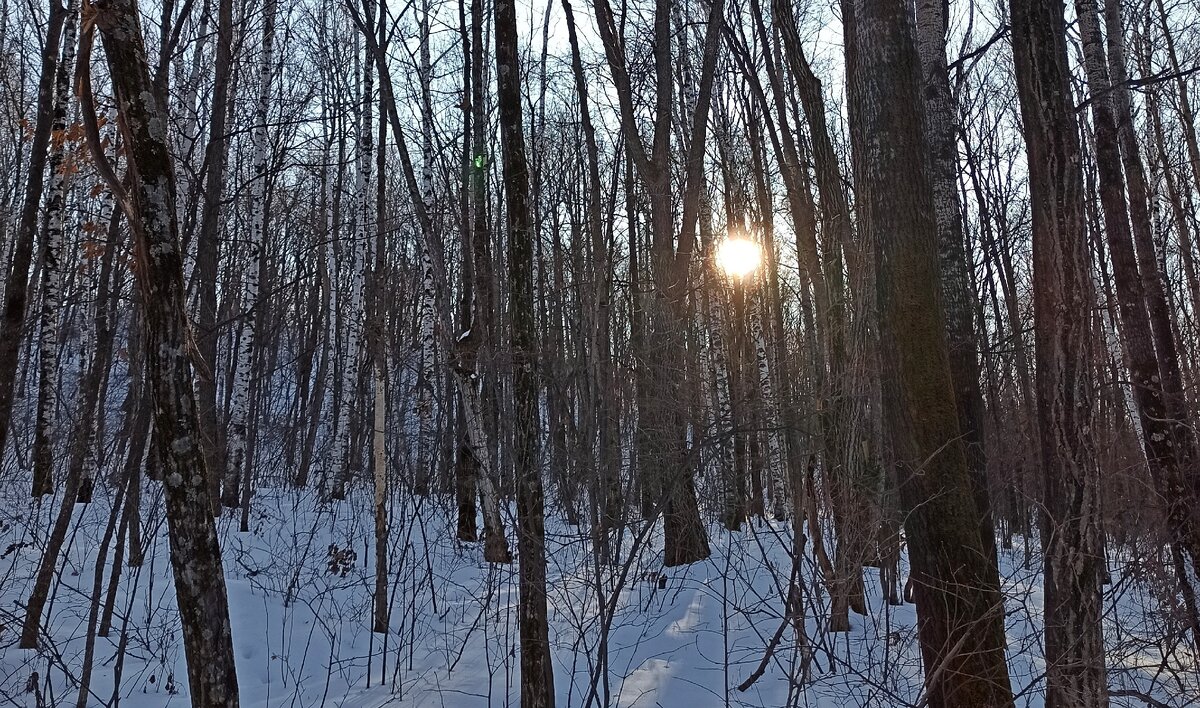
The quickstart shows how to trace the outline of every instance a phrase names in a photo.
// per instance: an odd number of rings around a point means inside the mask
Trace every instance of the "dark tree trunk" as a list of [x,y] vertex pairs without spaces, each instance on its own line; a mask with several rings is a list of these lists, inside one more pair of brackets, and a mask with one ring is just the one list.
[[[1144,181],[1136,155],[1130,154],[1134,221],[1132,231],[1122,159],[1122,146],[1113,85],[1110,77],[1096,0],[1076,0],[1095,134],[1096,163],[1104,227],[1116,289],[1121,333],[1150,471],[1167,506],[1168,522],[1177,551],[1183,551],[1183,564],[1176,567],[1195,640],[1200,647],[1200,623],[1196,611],[1196,598],[1200,591],[1200,492],[1197,488],[1196,439],[1183,398],[1182,381],[1168,309],[1146,212]],[[1127,153],[1136,144],[1127,137],[1123,144]]]
[[849,87],[863,141],[855,145],[862,228],[874,244],[876,254],[884,417],[894,452],[911,562],[921,648],[928,682],[926,689],[930,706],[1011,706],[1013,702],[1004,651],[1002,598],[989,581],[989,563],[979,539],[979,515],[972,496],[970,472],[959,426],[942,303],[938,287],[937,229],[921,104],[911,99],[920,93],[920,65],[906,4],[898,0],[858,0],[854,5],[853,49],[858,63]]
[[508,239],[508,264],[513,373],[513,393],[516,411],[514,464],[517,489],[517,515],[519,574],[519,614],[522,708],[549,708],[554,705],[554,683],[547,622],[545,537],[542,481],[538,445],[538,424],[537,335],[534,319],[533,284],[533,230],[530,212],[530,190],[522,123],[520,65],[515,0],[497,0],[494,4],[499,125],[502,141]]
[[119,112],[133,188],[122,199],[133,236],[137,279],[143,304],[146,366],[154,404],[156,449],[163,472],[169,540],[193,706],[235,708],[239,703],[226,589],[202,449],[192,360],[195,346],[187,319],[182,264],[175,205],[176,189],[173,164],[166,140],[167,110],[150,77],[136,0],[111,0],[96,8],[96,26],[101,32]]
[[1048,708],[1107,706],[1101,623],[1099,481],[1089,430],[1092,425],[1094,396],[1089,362],[1082,353],[1091,351],[1089,325],[1094,298],[1090,278],[1078,131],[1070,87],[1062,0],[1015,0],[1011,6],[1016,74],[1029,162],[1033,225],[1036,386],[1044,492],[1042,532],[1045,555],[1045,617]]
[[[458,333],[470,332],[473,328],[474,301],[473,286],[474,280],[473,245],[470,236],[472,225],[473,138],[472,125],[473,108],[469,100],[464,100],[462,108],[463,120],[462,148],[463,157],[459,204],[460,250],[460,292],[458,310]],[[457,539],[472,543],[478,539],[476,490],[479,471],[477,459],[473,455],[469,437],[464,403],[460,401],[455,407],[454,431],[457,451],[454,464],[454,474],[457,515]],[[471,38],[467,22],[466,0],[459,0],[460,35],[463,48],[463,97],[470,97],[473,78]]]
[[[973,259],[964,237],[961,205],[958,198],[957,115],[949,82],[945,50],[946,42],[948,4],[943,0],[918,0],[916,7],[918,46],[922,67],[930,175],[938,233],[938,246],[942,300],[946,315],[951,371],[956,397],[959,421],[971,474],[972,490],[979,511],[981,544],[994,567],[996,562],[995,540],[987,475],[983,425],[985,412],[981,387],[977,340],[974,321],[977,299],[969,274]],[[999,588],[998,572],[994,571],[991,581]]]
[[201,367],[197,391],[202,437],[200,441],[205,458],[205,467],[210,477],[207,482],[214,507],[212,512],[219,515],[220,472],[225,469],[224,431],[218,406],[216,373],[219,333],[218,328],[217,285],[221,210],[224,205],[225,169],[228,150],[226,126],[229,110],[233,65],[233,0],[217,0],[217,29],[209,138],[204,157],[207,168],[200,226],[197,238],[195,276],[197,284],[198,311],[196,317],[197,340],[195,344]]

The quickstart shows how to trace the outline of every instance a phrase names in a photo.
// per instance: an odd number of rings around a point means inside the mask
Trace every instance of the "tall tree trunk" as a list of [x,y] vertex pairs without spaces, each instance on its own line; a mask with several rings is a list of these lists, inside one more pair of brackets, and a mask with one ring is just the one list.
[[272,97],[272,82],[274,71],[274,47],[277,0],[266,0],[264,4],[263,32],[259,60],[259,87],[252,136],[252,154],[248,236],[246,242],[249,253],[243,273],[242,306],[244,321],[237,338],[230,413],[228,456],[222,488],[222,505],[231,509],[239,506],[243,475],[250,473],[247,464],[247,427],[253,370],[256,359],[257,329],[260,312],[259,304],[260,280],[264,268],[263,243],[270,217],[266,209],[268,173],[268,147],[267,125],[269,104]]
[[568,0],[562,0],[571,51],[571,63],[587,159],[587,221],[591,260],[592,288],[588,290],[589,296],[591,330],[588,334],[589,361],[594,368],[592,378],[594,414],[599,428],[599,446],[596,452],[597,486],[601,498],[598,504],[603,528],[612,528],[620,521],[622,501],[619,474],[619,440],[617,402],[609,398],[616,390],[610,348],[610,309],[611,287],[609,246],[603,227],[599,149],[588,99],[588,82],[584,71],[572,6]]
[[[472,153],[472,106],[470,100],[464,100],[462,108],[463,120],[462,147],[462,175],[459,200],[460,258],[460,288],[457,332],[463,333],[472,331],[474,302],[473,285],[474,281],[472,241],[470,237],[472,221],[472,182],[474,175]],[[457,445],[454,470],[457,514],[457,538],[462,541],[473,542],[477,540],[477,507],[475,499],[479,469],[468,438],[467,423],[464,413],[465,405],[460,402],[455,408],[455,425]],[[463,49],[463,97],[471,96],[472,74],[472,59],[471,40],[466,17],[466,0],[459,0],[459,14],[460,36]]]
[[[370,53],[368,48],[368,69],[363,72],[357,159],[355,233],[349,245],[349,298],[343,310],[346,321],[342,368],[342,393],[339,413],[331,448],[331,463],[330,498],[344,499],[346,485],[353,477],[353,465],[358,459],[351,444],[351,414],[356,407],[360,367],[360,356],[365,324],[364,291],[367,266],[366,249],[375,227],[375,156],[373,116],[375,71],[369,70]],[[365,32],[374,33],[376,8],[374,0],[367,0],[364,4],[366,11]]]
[[[1197,487],[1197,442],[1183,398],[1182,382],[1167,302],[1162,287],[1144,201],[1144,188],[1139,159],[1132,174],[1134,188],[1143,187],[1133,208],[1135,235],[1131,229],[1121,151],[1132,149],[1129,135],[1122,144],[1118,121],[1120,96],[1114,94],[1095,0],[1076,0],[1095,135],[1096,163],[1104,225],[1119,307],[1121,332],[1149,468],[1167,505],[1167,518],[1176,547],[1185,557],[1176,563],[1176,575],[1182,589],[1195,642],[1200,648],[1200,620],[1196,605],[1200,582],[1200,491]],[[1131,166],[1137,155],[1129,154]]]
[[[867,536],[853,520],[866,516],[864,467],[859,445],[854,442],[851,429],[852,407],[855,403],[847,367],[845,291],[842,256],[843,248],[852,247],[851,225],[842,182],[826,124],[821,86],[805,59],[791,7],[777,0],[772,3],[773,18],[783,40],[779,43],[794,77],[809,127],[821,205],[819,222],[807,166],[808,158],[804,146],[793,137],[783,106],[790,105],[782,68],[766,57],[772,94],[778,108],[779,132],[772,135],[791,210],[802,289],[811,290],[815,313],[811,368],[821,399],[817,420],[820,427],[824,477],[829,491],[837,545],[836,567],[829,576],[831,598],[830,631],[849,631],[849,609],[865,615],[861,570]],[[760,12],[754,18],[760,41],[769,46],[771,39]],[[817,238],[818,222],[821,229],[821,244]]]
[[856,144],[856,179],[860,194],[861,224],[876,248],[884,417],[895,455],[918,614],[918,631],[927,679],[925,691],[931,706],[1011,706],[1013,702],[1004,651],[1002,598],[989,581],[989,563],[979,538],[979,514],[973,500],[969,467],[959,427],[944,316],[938,286],[937,229],[921,104],[911,100],[920,93],[920,65],[906,4],[900,0],[857,0],[853,7],[853,50],[858,63],[849,86],[863,140]]
[[[451,319],[444,307],[440,312],[441,321],[435,332],[440,334],[442,351],[453,352],[452,365],[454,383],[459,393],[468,444],[480,470],[477,480],[484,520],[484,559],[494,563],[506,563],[511,560],[499,507],[499,499],[493,477],[492,460],[484,424],[482,399],[476,365],[480,334],[477,330],[483,329],[487,321],[479,318],[480,326],[463,332],[454,342],[450,342]],[[432,238],[433,228],[432,220],[421,198],[421,191],[404,135],[385,55],[380,45],[361,17],[356,14],[352,17],[367,41],[369,54],[373,59],[380,78],[381,107],[386,112],[399,153],[403,175],[423,236],[427,239]],[[430,247],[427,242],[426,251],[433,261],[435,280],[439,287],[448,288],[444,258],[440,248]],[[449,302],[448,296],[440,295],[434,300],[443,305]],[[476,170],[482,172],[482,160],[472,160]],[[476,302],[478,307],[478,271],[476,277]]]
[[[137,275],[144,311],[145,350],[155,412],[155,445],[162,467],[172,565],[183,634],[193,706],[237,708],[239,701],[224,575],[208,489],[191,359],[195,346],[187,319],[175,204],[176,190],[174,171],[164,129],[168,121],[164,97],[157,96],[148,68],[136,0],[114,0],[95,10],[117,101],[133,188],[122,201],[134,237]],[[92,154],[97,161],[107,159],[101,154]],[[90,35],[82,45],[90,49]]]
[[1090,280],[1078,127],[1071,98],[1062,0],[1015,0],[1011,6],[1016,74],[1029,162],[1033,225],[1036,383],[1044,490],[1042,531],[1045,556],[1045,611],[1048,708],[1108,705],[1101,631],[1100,546],[1098,471],[1089,435],[1093,416],[1093,394],[1089,363],[1080,353],[1091,351],[1089,325],[1093,294]]
[[686,373],[674,358],[684,349],[687,283],[695,242],[704,151],[713,80],[724,16],[724,3],[719,0],[711,6],[706,29],[699,88],[686,159],[685,181],[682,193],[682,225],[676,245],[670,169],[671,122],[674,105],[670,0],[656,0],[654,15],[654,61],[655,73],[654,124],[650,152],[646,151],[638,126],[623,42],[609,0],[593,0],[599,32],[619,100],[621,129],[630,155],[650,202],[651,262],[654,290],[649,310],[647,342],[654,342],[654,347],[646,351],[648,369],[639,386],[638,463],[641,478],[663,502],[664,526],[664,561],[668,567],[704,560],[710,553],[706,531],[700,517],[686,436],[687,423],[670,397],[685,389]]
[[[432,476],[431,460],[435,449],[433,411],[433,389],[437,382],[435,373],[434,328],[435,293],[432,259],[426,251],[429,241],[441,242],[436,238],[423,242],[421,256],[422,289],[420,299],[418,343],[420,350],[420,369],[417,392],[418,438],[414,489],[419,494],[427,494]],[[418,79],[420,83],[422,165],[420,175],[421,198],[427,209],[435,211],[433,187],[434,163],[435,157],[433,139],[434,119],[431,94],[432,74],[430,59],[430,0],[421,0]]]
[[50,140],[55,118],[56,70],[67,9],[57,0],[50,0],[46,33],[41,59],[41,72],[38,85],[36,120],[29,150],[23,205],[18,222],[4,292],[4,318],[0,330],[0,459],[6,448],[16,388],[16,384],[29,287],[29,273],[40,211]]
[[233,68],[233,0],[217,0],[217,26],[209,135],[204,157],[207,166],[200,226],[197,236],[195,273],[197,285],[196,345],[201,367],[197,391],[205,466],[210,476],[208,483],[215,514],[219,512],[221,474],[225,467],[224,433],[218,408],[216,371],[219,336],[217,301],[217,286],[221,215],[224,206],[225,172],[228,149],[227,123],[229,111]]
[[494,4],[499,127],[502,141],[508,239],[508,264],[513,372],[513,394],[516,406],[514,463],[516,467],[519,576],[519,618],[522,708],[550,708],[555,702],[553,671],[548,635],[544,514],[537,411],[539,400],[533,294],[533,232],[529,201],[530,191],[521,113],[521,73],[515,0],[496,0]]
[[60,376],[58,356],[60,307],[63,299],[64,273],[61,261],[63,255],[63,227],[69,172],[65,159],[70,94],[69,89],[76,51],[79,7],[75,0],[69,0],[62,32],[62,53],[56,73],[53,123],[49,161],[50,182],[45,214],[41,285],[42,295],[40,319],[37,417],[33,455],[33,475],[32,496],[39,497],[53,492],[54,431]]
[[[988,483],[983,423],[985,415],[974,318],[977,299],[969,274],[974,260],[964,237],[962,212],[957,189],[958,167],[956,138],[957,114],[949,82],[946,58],[946,42],[948,3],[944,0],[918,0],[916,4],[917,43],[922,67],[926,133],[929,146],[929,168],[938,233],[939,275],[946,318],[951,370],[957,404],[959,421],[971,474],[972,490],[979,513],[981,544],[994,568],[996,561],[995,540]],[[998,570],[989,581],[999,587]]]

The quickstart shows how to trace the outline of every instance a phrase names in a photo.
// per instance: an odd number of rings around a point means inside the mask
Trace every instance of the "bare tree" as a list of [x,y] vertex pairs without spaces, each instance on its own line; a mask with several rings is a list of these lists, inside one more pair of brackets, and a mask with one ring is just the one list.
[[853,4],[854,49],[858,65],[850,77],[850,88],[864,140],[856,146],[856,181],[860,197],[860,224],[875,247],[880,328],[884,418],[895,457],[918,616],[918,628],[930,704],[944,706],[1004,706],[1013,704],[1004,651],[1003,609],[979,535],[979,512],[972,497],[970,473],[958,421],[942,301],[938,290],[937,225],[921,104],[909,100],[920,91],[920,63],[906,4],[898,0],[879,2],[861,0]]
[[1088,271],[1089,255],[1085,229],[1083,180],[1079,165],[1079,133],[1071,98],[1062,0],[1018,0],[1011,5],[1015,62],[1030,174],[1033,224],[1037,409],[1041,443],[1040,458],[1044,483],[1042,540],[1045,551],[1045,610],[1048,707],[1105,706],[1107,701],[1101,633],[1100,554],[1097,470],[1089,434],[1093,415],[1093,392],[1088,364],[1079,354],[1090,349],[1088,324],[1094,296]]
[[[80,66],[88,66],[92,36],[91,22],[100,32],[115,93],[131,179],[131,189],[119,197],[134,238],[138,283],[142,302],[147,369],[155,411],[155,446],[162,466],[172,566],[183,631],[193,706],[237,708],[239,701],[224,574],[207,485],[208,475],[202,450],[192,357],[196,348],[186,316],[181,252],[178,235],[174,170],[164,129],[166,122],[165,98],[156,91],[149,71],[137,4],[132,0],[112,0],[102,4],[88,3]],[[100,148],[92,127],[92,155],[104,173],[110,190],[122,190]],[[85,68],[81,94],[85,117],[93,100]]]
[[40,79],[38,83],[37,114],[29,154],[22,206],[5,281],[3,330],[0,339],[0,456],[5,452],[14,402],[15,387],[28,298],[29,271],[32,259],[44,184],[48,152],[55,119],[56,75],[59,59],[59,51],[67,10],[59,0],[50,0],[45,39],[42,50]]

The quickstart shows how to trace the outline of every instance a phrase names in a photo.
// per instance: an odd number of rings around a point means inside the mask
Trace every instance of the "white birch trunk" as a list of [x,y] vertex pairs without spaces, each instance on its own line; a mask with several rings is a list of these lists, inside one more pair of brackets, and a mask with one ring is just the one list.
[[342,391],[340,411],[334,436],[331,461],[334,466],[330,496],[337,500],[345,497],[345,485],[351,474],[348,445],[350,416],[355,397],[364,317],[364,285],[366,264],[365,249],[374,227],[375,190],[373,128],[373,83],[374,73],[369,62],[364,66],[361,97],[363,102],[359,130],[358,174],[355,187],[358,204],[355,233],[351,246],[350,294],[344,312],[346,323]]
[[780,419],[771,372],[771,364],[763,328],[761,308],[753,302],[750,307],[750,322],[752,342],[754,347],[761,398],[762,419],[766,425],[763,434],[766,438],[767,448],[767,475],[776,517],[785,517],[788,506],[782,447],[777,423]]
[[36,433],[35,431],[33,497],[53,493],[54,424],[60,376],[58,356],[60,306],[62,301],[63,273],[61,261],[63,246],[63,219],[67,188],[67,166],[64,162],[67,122],[70,100],[70,80],[76,52],[79,6],[77,0],[71,0],[67,6],[62,38],[62,51],[55,88],[54,113],[49,161],[50,178],[46,208],[39,343],[39,377]]
[[[417,407],[419,429],[417,445],[416,488],[419,494],[427,494],[431,477],[431,453],[435,447],[433,417],[433,388],[437,380],[434,368],[435,360],[434,319],[435,298],[433,265],[429,250],[431,239],[425,239],[422,250],[422,285],[419,333],[421,352]],[[420,56],[419,77],[421,85],[422,168],[420,175],[421,198],[428,209],[433,203],[433,162],[435,158],[432,131],[434,118],[430,91],[431,69],[429,40],[430,24],[430,0],[423,0],[420,24]]]
[[709,276],[718,287],[712,288],[708,302],[707,322],[709,338],[709,365],[712,371],[713,427],[717,453],[716,474],[725,477],[733,474],[733,428],[734,424],[728,350],[725,338],[725,321],[722,315],[724,306],[728,306],[725,290],[715,276]]
[[247,453],[250,382],[254,362],[257,310],[259,296],[264,232],[269,218],[265,209],[268,157],[267,123],[274,64],[274,31],[277,0],[266,0],[264,8],[264,25],[259,70],[259,88],[252,139],[253,154],[250,199],[250,219],[247,241],[249,257],[243,276],[243,290],[242,303],[245,320],[237,338],[235,369],[231,399],[227,465],[223,482],[222,504],[230,509],[239,506],[242,476],[250,472],[244,469]]

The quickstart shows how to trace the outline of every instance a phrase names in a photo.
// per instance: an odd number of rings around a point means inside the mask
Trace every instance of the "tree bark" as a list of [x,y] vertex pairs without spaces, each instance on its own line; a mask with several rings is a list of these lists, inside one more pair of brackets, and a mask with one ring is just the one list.
[[1105,47],[1095,0],[1076,0],[1093,121],[1100,200],[1120,315],[1119,321],[1134,398],[1142,431],[1142,441],[1152,475],[1167,506],[1167,518],[1176,547],[1184,553],[1183,564],[1175,569],[1188,609],[1194,641],[1200,648],[1200,620],[1195,607],[1200,588],[1200,492],[1198,481],[1196,440],[1183,397],[1182,382],[1169,312],[1159,272],[1144,202],[1144,182],[1136,156],[1130,153],[1135,200],[1132,209],[1135,233],[1131,228],[1121,147],[1129,154],[1131,135],[1122,142],[1118,122],[1120,96],[1115,95],[1107,64]]
[[1093,297],[1090,277],[1078,127],[1071,98],[1062,0],[1016,0],[1010,5],[1016,73],[1029,164],[1033,225],[1036,383],[1044,490],[1042,531],[1045,556],[1045,616],[1048,708],[1108,705],[1101,625],[1099,482],[1090,433],[1094,398],[1089,365],[1081,353],[1091,351],[1089,326]]
[[[207,482],[208,476],[200,443],[200,427],[191,357],[195,346],[187,319],[175,203],[176,187],[166,133],[167,113],[162,96],[157,97],[147,63],[136,0],[108,0],[89,6],[101,35],[117,101],[133,188],[122,202],[134,237],[137,278],[144,310],[145,351],[155,413],[155,445],[163,471],[169,540],[193,706],[208,708],[237,708],[239,702],[225,582]],[[82,46],[90,47],[90,36]]]
[[906,4],[900,0],[856,0],[853,9],[855,61],[859,62],[849,86],[863,140],[856,147],[856,173],[863,230],[873,242],[876,253],[884,416],[895,455],[918,614],[918,631],[927,679],[929,706],[1012,706],[1013,700],[1004,652],[1002,598],[989,581],[989,563],[979,538],[979,516],[972,494],[969,467],[959,427],[942,303],[938,287],[937,228],[921,103],[911,101],[920,91],[920,65]]
[[[985,415],[974,317],[977,299],[968,271],[974,261],[963,233],[962,211],[957,189],[958,167],[956,138],[957,114],[949,82],[946,58],[946,42],[948,3],[944,0],[919,0],[916,4],[917,43],[922,65],[926,133],[930,151],[929,164],[938,234],[940,282],[946,316],[952,380],[954,384],[960,425],[970,468],[973,494],[979,512],[981,544],[994,567],[996,562],[995,539],[988,482],[983,424]],[[993,580],[998,590],[999,578],[996,570]]]
[[50,176],[49,191],[44,218],[41,285],[42,297],[40,318],[37,416],[33,454],[33,473],[32,496],[39,497],[53,492],[54,429],[59,391],[59,322],[64,286],[63,255],[63,225],[67,194],[69,170],[65,160],[70,93],[69,87],[77,46],[79,7],[75,0],[69,0],[61,36],[62,50],[55,81],[54,116],[50,142],[49,170]]
[[4,453],[9,432],[27,304],[30,269],[41,204],[50,140],[55,117],[56,68],[67,10],[58,0],[50,0],[46,35],[41,58],[41,71],[38,87],[37,112],[29,153],[23,205],[17,226],[4,293],[4,316],[0,337],[0,458]]
[[217,27],[209,136],[205,151],[206,173],[200,227],[196,237],[196,259],[195,270],[197,298],[196,329],[198,334],[196,345],[202,368],[199,377],[197,392],[206,469],[210,477],[208,483],[215,514],[219,512],[220,476],[225,467],[224,433],[218,408],[216,370],[219,338],[217,303],[217,288],[221,211],[224,206],[225,170],[228,151],[227,129],[233,69],[233,0],[217,0]]
[[222,505],[230,509],[239,507],[243,475],[249,475],[247,445],[252,371],[256,360],[260,281],[264,267],[263,244],[270,216],[266,209],[268,173],[268,147],[267,122],[274,70],[274,47],[277,0],[265,0],[264,9],[262,44],[259,57],[259,90],[254,116],[255,123],[252,133],[252,157],[248,233],[246,244],[249,252],[243,273],[242,310],[244,321],[237,337],[230,412],[227,464],[222,485]]
[[519,576],[519,618],[522,708],[551,708],[555,702],[553,670],[548,637],[544,511],[540,461],[538,451],[538,420],[537,341],[533,302],[533,232],[529,201],[530,191],[521,113],[521,73],[515,0],[495,0],[494,5],[499,127],[502,140],[508,238],[508,264],[513,373],[513,394],[516,406],[514,463],[516,467]]

